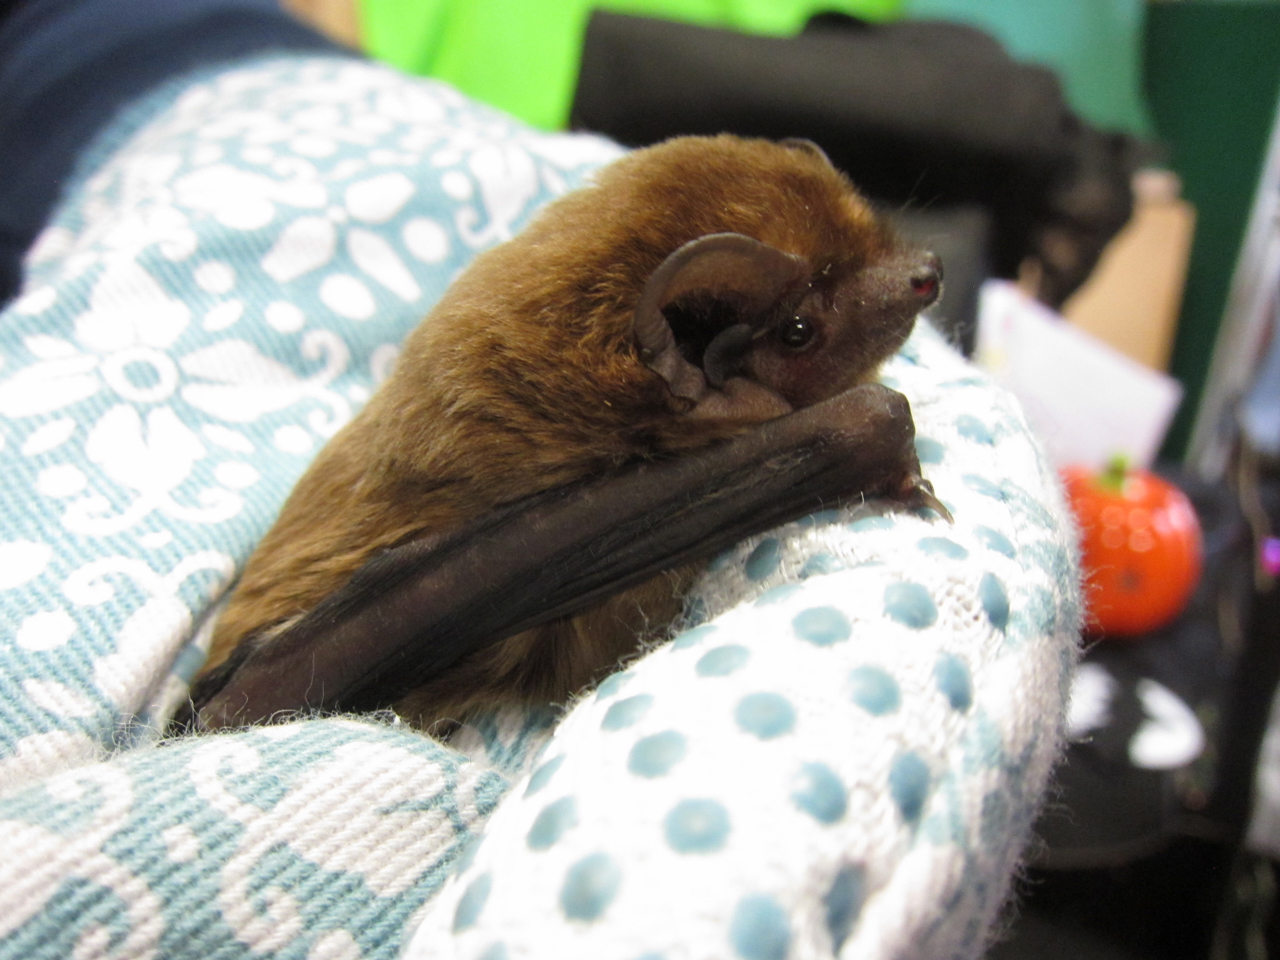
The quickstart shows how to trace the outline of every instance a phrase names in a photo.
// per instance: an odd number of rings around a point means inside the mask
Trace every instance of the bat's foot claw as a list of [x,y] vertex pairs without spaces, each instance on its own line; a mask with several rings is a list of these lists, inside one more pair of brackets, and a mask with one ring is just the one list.
[[894,498],[909,510],[917,510],[928,508],[950,523],[954,523],[954,519],[948,508],[936,497],[931,483],[918,474],[913,473],[904,477]]

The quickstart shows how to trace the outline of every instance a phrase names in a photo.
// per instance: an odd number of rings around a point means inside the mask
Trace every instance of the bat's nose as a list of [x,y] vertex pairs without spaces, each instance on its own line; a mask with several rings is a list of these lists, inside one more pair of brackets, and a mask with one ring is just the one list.
[[942,262],[938,256],[930,251],[921,255],[920,262],[912,268],[908,278],[912,292],[919,301],[921,310],[937,300],[940,293],[943,276]]

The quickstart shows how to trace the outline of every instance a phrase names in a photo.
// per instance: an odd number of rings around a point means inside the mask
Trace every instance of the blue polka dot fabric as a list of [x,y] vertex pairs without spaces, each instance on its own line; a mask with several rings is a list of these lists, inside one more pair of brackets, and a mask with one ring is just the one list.
[[[717,559],[693,589],[679,635],[586,695],[555,729],[527,780],[492,815],[473,863],[451,880],[412,941],[407,956],[472,958],[501,947],[506,956],[708,956],[754,960],[825,956],[977,958],[983,954],[1059,748],[1066,682],[1078,642],[1077,572],[1060,493],[1014,401],[973,371],[924,324],[884,372],[912,401],[923,468],[956,522],[872,502],[822,513],[746,542]],[[486,903],[462,931],[451,919],[482,876]]]
[[313,720],[154,747],[147,735],[198,665],[211,610],[310,456],[377,384],[402,337],[474,252],[508,237],[546,200],[581,183],[619,150],[598,138],[534,133],[442,86],[343,58],[273,58],[189,78],[120,122],[33,253],[30,282],[0,322],[0,441],[7,468],[0,482],[0,959],[21,957],[588,958],[981,957],[1057,753],[1078,634],[1077,570],[1060,494],[1015,403],[976,374],[924,323],[883,373],[913,403],[920,463],[956,522],[871,502],[822,511],[724,552],[693,587],[674,636],[582,696],[566,713],[512,711],[468,725],[446,746],[382,718]]

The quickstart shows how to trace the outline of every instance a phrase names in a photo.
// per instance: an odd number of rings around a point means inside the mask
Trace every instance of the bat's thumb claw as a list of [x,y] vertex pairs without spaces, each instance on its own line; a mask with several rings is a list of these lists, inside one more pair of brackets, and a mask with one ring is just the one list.
[[916,474],[909,474],[903,478],[896,497],[907,509],[918,510],[924,508],[931,509],[948,522],[954,524],[954,519],[948,508],[935,496],[931,482]]

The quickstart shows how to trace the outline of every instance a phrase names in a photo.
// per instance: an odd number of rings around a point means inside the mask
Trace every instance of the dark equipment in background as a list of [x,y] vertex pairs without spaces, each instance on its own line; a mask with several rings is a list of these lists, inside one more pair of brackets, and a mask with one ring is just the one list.
[[[634,147],[677,135],[726,132],[774,138],[803,137],[815,141],[871,198],[908,214],[907,233],[917,240],[958,230],[964,244],[988,241],[980,253],[944,259],[952,290],[975,290],[981,279],[963,277],[961,259],[1011,280],[1029,269],[1039,299],[1056,308],[1086,279],[1105,245],[1126,222],[1132,209],[1130,178],[1147,151],[1129,135],[1105,133],[1087,125],[1068,108],[1056,77],[1049,70],[1016,62],[985,32],[955,24],[921,20],[872,25],[838,13],[816,16],[798,37],[774,38],[596,11],[588,24],[571,121],[573,127],[600,132]],[[971,295],[945,298],[939,313],[953,340],[971,349],[976,301]],[[953,207],[969,211],[957,220]]]

